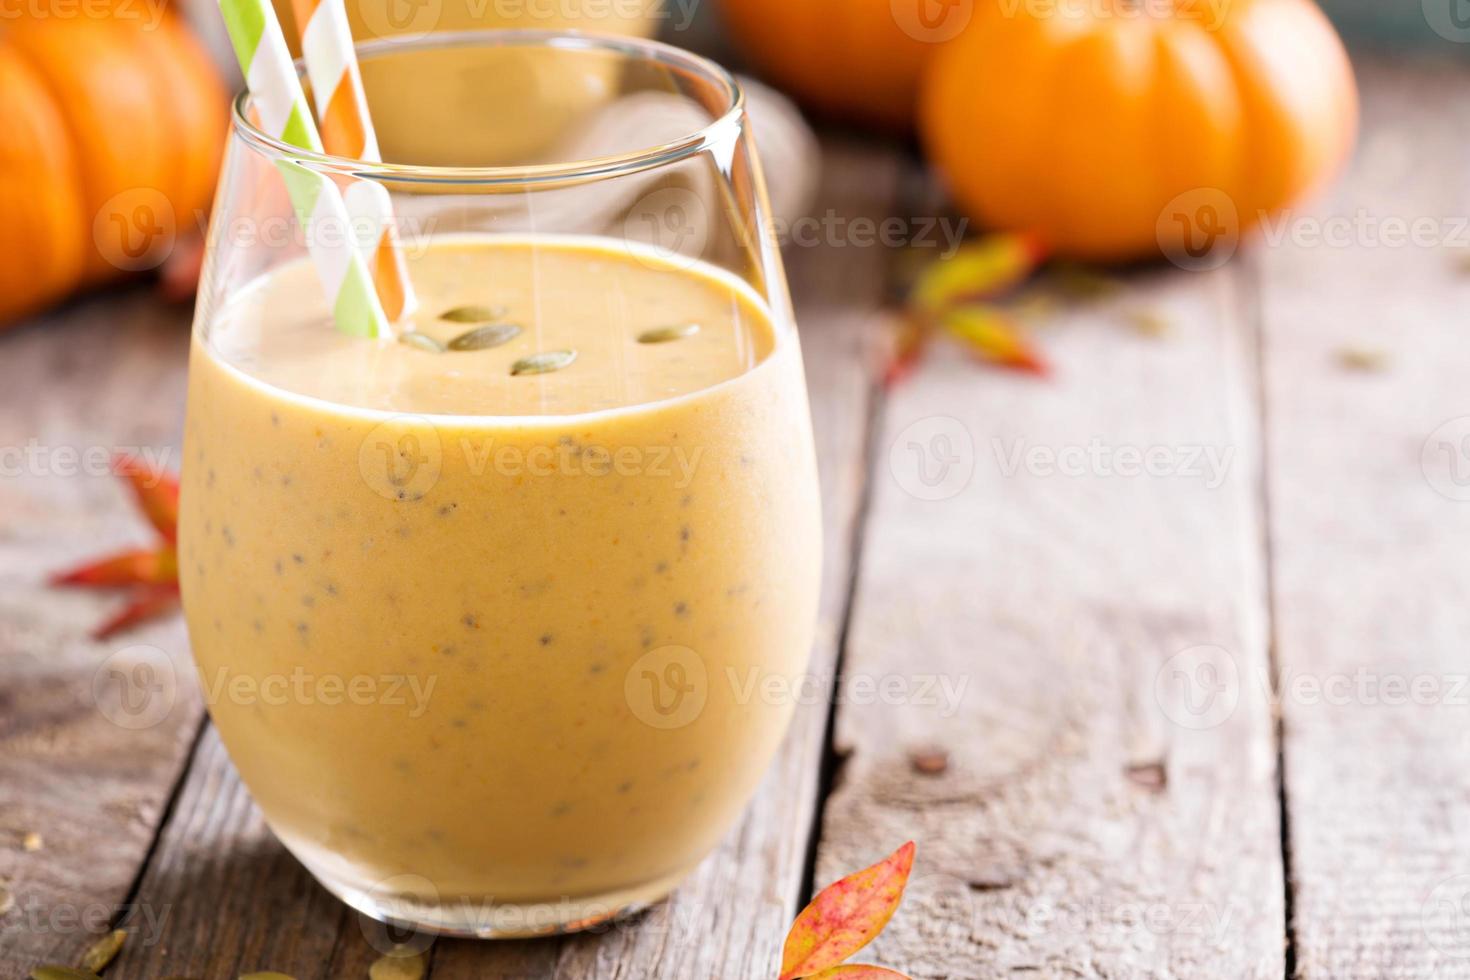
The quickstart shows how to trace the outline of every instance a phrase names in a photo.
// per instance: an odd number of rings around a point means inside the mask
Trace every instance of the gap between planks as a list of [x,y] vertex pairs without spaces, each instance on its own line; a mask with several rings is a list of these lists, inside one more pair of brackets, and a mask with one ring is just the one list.
[[[1261,680],[1269,675],[1258,465],[1257,385],[1247,316],[1249,285],[1234,266],[1207,275],[1153,268],[1128,277],[1120,296],[1053,316],[1041,335],[1059,373],[1050,384],[979,369],[939,349],[886,401],[847,658],[851,675],[905,682],[907,696],[891,704],[847,700],[838,708],[837,739],[852,754],[828,809],[819,846],[819,878],[827,881],[876,859],[910,837],[920,841],[915,876],[903,907],[864,957],[921,978],[1012,975],[1283,977],[1284,895],[1274,726]],[[1094,436],[1113,446],[1213,449],[1229,461],[1215,487],[1185,476],[1133,481],[1091,470],[1075,476],[1003,467],[1006,448],[1086,446]],[[1189,687],[1222,656],[1237,678],[1217,717],[1196,712]],[[1129,305],[1162,308],[1175,329],[1169,340],[1144,339],[1125,326]],[[918,773],[906,755],[938,745],[952,760],[942,775]],[[925,679],[961,690],[958,705],[935,705]],[[959,476],[951,488],[937,467],[947,459]]]

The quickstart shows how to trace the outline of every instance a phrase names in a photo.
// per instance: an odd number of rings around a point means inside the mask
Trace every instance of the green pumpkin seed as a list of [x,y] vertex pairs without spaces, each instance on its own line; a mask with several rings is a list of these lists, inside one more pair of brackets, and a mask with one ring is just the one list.
[[369,968],[369,980],[422,980],[426,967],[422,953],[408,951],[406,947],[399,946],[375,961]]
[[577,354],[575,350],[558,350],[532,354],[517,361],[512,365],[511,374],[517,375],[548,373],[567,367],[576,360]]
[[96,941],[83,955],[77,965],[83,970],[98,974],[108,965],[121,949],[127,936],[126,930],[116,929]]
[[457,323],[482,323],[496,320],[506,315],[506,308],[500,306],[466,305],[450,309],[440,314],[440,319]]
[[515,324],[504,323],[486,325],[471,330],[452,339],[448,345],[448,349],[456,351],[465,351],[486,349],[496,347],[508,342],[521,333],[521,327]]
[[1145,309],[1133,311],[1129,316],[1132,325],[1137,332],[1152,337],[1164,337],[1170,332],[1171,324],[1167,317],[1157,311]]
[[682,324],[651,329],[643,332],[637,338],[638,342],[644,344],[653,344],[669,342],[696,334],[700,329],[700,325],[696,323]]
[[408,331],[399,335],[398,339],[402,343],[431,353],[443,353],[446,349],[443,344],[429,335],[416,331]]
[[50,964],[36,967],[30,973],[31,980],[101,980],[96,973],[59,965]]

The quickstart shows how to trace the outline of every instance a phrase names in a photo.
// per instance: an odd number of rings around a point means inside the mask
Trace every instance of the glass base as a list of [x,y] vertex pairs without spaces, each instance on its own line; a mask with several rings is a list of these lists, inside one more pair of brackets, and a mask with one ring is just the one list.
[[413,938],[421,935],[490,939],[532,938],[570,932],[589,931],[635,913],[667,897],[687,874],[687,870],[634,886],[592,896],[562,896],[543,901],[505,902],[486,896],[425,897],[433,892],[427,880],[410,874],[389,878],[368,890],[340,879],[308,860],[301,861],[324,888],[382,928],[381,938],[373,935],[368,922],[361,923],[373,946],[414,945]]

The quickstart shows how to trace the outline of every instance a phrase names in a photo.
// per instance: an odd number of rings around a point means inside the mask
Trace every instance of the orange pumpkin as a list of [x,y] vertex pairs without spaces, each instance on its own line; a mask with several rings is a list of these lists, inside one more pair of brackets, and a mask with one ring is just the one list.
[[0,248],[0,324],[34,311],[64,295],[80,278],[85,255],[86,235],[74,154],[62,112],[46,88],[43,78],[13,50],[0,44],[0,130],[8,135],[0,142]]
[[1197,230],[1190,227],[1191,209],[1207,209],[1212,223],[1240,232],[1320,185],[1350,152],[1358,120],[1356,91],[1349,61],[1329,22],[1310,0],[976,0],[974,18],[962,36],[944,47],[929,65],[921,93],[921,129],[926,148],[963,208],[992,228],[1034,232],[1057,253],[1083,259],[1125,260],[1188,246]]
[[835,115],[897,127],[912,126],[917,87],[924,62],[939,42],[953,36],[963,24],[956,5],[925,0],[721,0],[720,9],[735,41],[766,77],[812,106]]
[[211,63],[191,35],[169,14],[155,23],[137,15],[138,6],[118,7],[115,16],[63,16],[38,3],[6,25],[0,41],[0,130],[26,134],[4,140],[0,155],[0,197],[5,261],[0,263],[0,323],[40,309],[77,287],[156,265],[179,232],[195,227],[212,194],[226,122],[227,95]]

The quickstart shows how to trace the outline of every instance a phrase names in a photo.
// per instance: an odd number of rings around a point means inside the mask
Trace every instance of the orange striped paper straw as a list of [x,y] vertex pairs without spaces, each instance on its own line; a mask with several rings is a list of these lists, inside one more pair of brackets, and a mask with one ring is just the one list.
[[[304,59],[320,124],[320,133],[325,150],[334,155],[376,162],[382,159],[369,113],[343,0],[292,0]],[[348,210],[353,219],[368,218],[382,231],[366,248],[364,258],[370,268],[383,310],[392,321],[414,310],[416,302],[398,239],[387,189],[375,181],[363,180],[350,185],[345,194]]]

